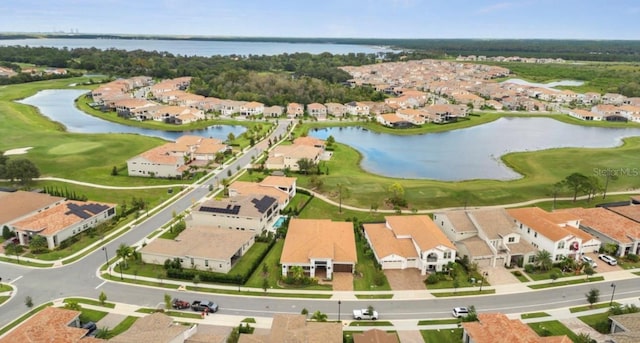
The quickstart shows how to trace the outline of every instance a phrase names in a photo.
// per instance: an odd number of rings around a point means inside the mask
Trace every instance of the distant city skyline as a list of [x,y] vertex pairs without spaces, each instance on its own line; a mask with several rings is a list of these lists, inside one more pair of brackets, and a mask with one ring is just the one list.
[[73,33],[253,37],[316,37],[339,38],[404,38],[551,39],[611,39],[640,40],[640,0],[509,0],[505,1],[483,0],[335,0],[313,1],[216,0],[212,1],[190,0],[19,0],[3,0],[0,4],[0,12],[3,18],[0,22],[0,33],[45,33],[58,32]]

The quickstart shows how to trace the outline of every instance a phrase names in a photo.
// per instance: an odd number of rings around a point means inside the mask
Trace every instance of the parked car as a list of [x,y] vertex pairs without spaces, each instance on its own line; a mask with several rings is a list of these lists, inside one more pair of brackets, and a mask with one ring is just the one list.
[[459,318],[467,316],[469,313],[469,312],[468,308],[464,307],[457,307],[452,310],[452,315],[457,318]]
[[375,310],[371,312],[370,313],[368,309],[357,309],[353,310],[353,318],[357,320],[363,320],[361,319],[370,320],[377,320],[379,316],[377,311],[375,311]]
[[597,263],[591,258],[585,255],[584,254],[581,258],[581,260],[585,263],[589,264],[592,268],[597,268]]
[[191,307],[191,304],[187,301],[181,300],[177,298],[174,298],[171,304],[174,309],[187,309]]
[[199,300],[197,300],[192,302],[191,307],[194,311],[201,311],[199,312],[206,311],[212,313],[217,312],[218,310],[218,305],[212,301],[204,300],[206,301]]
[[613,266],[617,265],[617,261],[615,258],[605,254],[600,254],[599,257],[599,259],[603,261],[612,266]]
[[82,325],[82,329],[84,329],[88,330],[86,335],[89,336],[95,336],[97,329],[97,327],[96,323],[90,321],[88,322],[87,322]]

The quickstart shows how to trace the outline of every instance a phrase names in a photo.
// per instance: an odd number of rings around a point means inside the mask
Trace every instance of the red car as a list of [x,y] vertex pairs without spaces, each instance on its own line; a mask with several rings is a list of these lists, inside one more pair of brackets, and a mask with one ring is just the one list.
[[187,301],[185,301],[175,298],[172,301],[172,307],[175,309],[187,309],[191,307],[190,303]]

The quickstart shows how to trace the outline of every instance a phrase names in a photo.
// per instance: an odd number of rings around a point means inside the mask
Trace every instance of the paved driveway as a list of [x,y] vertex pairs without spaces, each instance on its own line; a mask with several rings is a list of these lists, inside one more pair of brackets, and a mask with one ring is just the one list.
[[489,274],[486,279],[489,284],[493,286],[499,285],[512,284],[519,284],[520,282],[511,272],[515,270],[510,270],[502,266],[497,267],[484,267],[480,268],[480,273],[485,272]]
[[404,270],[384,270],[385,275],[390,285],[392,290],[425,290],[426,287],[423,281],[427,276],[420,275],[420,271],[417,269],[406,269]]
[[332,285],[334,291],[353,291],[353,274],[344,272],[336,272],[333,274]]

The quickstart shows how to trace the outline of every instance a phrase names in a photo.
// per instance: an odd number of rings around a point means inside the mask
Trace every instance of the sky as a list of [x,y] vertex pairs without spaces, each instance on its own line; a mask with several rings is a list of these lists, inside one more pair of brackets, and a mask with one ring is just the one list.
[[0,5],[0,32],[52,32],[56,31],[90,33],[202,36],[261,37],[396,38],[466,38],[489,39],[511,38],[522,39],[609,39],[640,40],[640,0],[634,0],[359,0],[1,0]]

